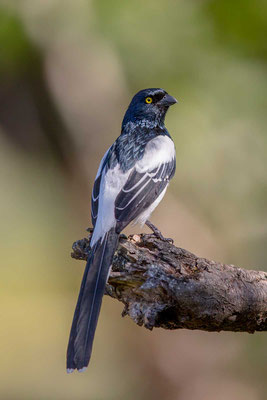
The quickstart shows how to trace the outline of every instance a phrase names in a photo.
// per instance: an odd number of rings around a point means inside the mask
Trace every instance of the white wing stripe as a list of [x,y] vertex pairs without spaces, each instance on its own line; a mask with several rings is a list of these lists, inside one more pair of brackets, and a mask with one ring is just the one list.
[[144,181],[147,176],[147,174],[145,174],[136,184],[129,189],[125,190],[127,189],[123,189],[122,188],[123,192],[127,193],[133,190],[137,187]]
[[139,194],[148,184],[151,180],[151,179],[147,181],[136,193],[127,204],[123,207],[115,207],[119,210],[123,210],[127,207],[128,207],[129,204],[132,203],[132,202]]
[[157,172],[151,173],[153,172],[147,172],[146,174],[150,176],[151,178],[157,174],[162,165],[162,163],[160,163],[156,171]]
[[99,199],[99,195],[98,194],[95,198],[93,193],[92,192],[92,199],[94,202]]
[[144,176],[133,186],[129,189],[123,189],[123,192],[127,193],[133,190],[141,184],[147,177],[151,178],[157,174],[159,170],[162,165],[163,164],[160,164],[157,169],[156,172],[152,173],[146,172]]

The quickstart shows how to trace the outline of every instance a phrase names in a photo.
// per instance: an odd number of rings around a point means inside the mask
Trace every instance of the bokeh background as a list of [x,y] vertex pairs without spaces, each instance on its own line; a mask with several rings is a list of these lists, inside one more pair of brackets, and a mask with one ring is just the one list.
[[121,319],[122,305],[109,298],[105,298],[97,331],[92,360],[87,373],[67,375],[65,371],[65,354],[70,326],[84,265],[70,258],[71,244],[86,234],[85,230],[90,224],[90,192],[99,161],[107,148],[119,134],[122,117],[131,98],[136,91],[148,87],[162,87],[181,101],[167,113],[166,124],[174,139],[177,150],[177,171],[163,203],[159,206],[152,219],[165,235],[173,237],[176,244],[201,256],[256,269],[266,269],[267,206],[267,3],[263,0],[167,0],[163,1],[81,0],[0,0],[0,147],[1,205],[0,360],[0,398],[6,400],[162,399],[169,400],[264,400],[267,390],[267,342],[265,334],[210,333],[185,331],[146,330],[137,326],[128,318]]

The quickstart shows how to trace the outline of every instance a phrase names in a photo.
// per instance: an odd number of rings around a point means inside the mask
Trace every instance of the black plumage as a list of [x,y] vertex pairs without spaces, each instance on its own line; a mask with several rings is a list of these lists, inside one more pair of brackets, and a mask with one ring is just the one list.
[[67,368],[81,370],[88,365],[90,359],[95,331],[106,283],[111,260],[117,247],[118,240],[118,236],[113,228],[104,236],[103,241],[99,240],[92,249],[91,254],[87,262],[74,315],[69,341],[67,356]]
[[75,369],[82,371],[89,363],[95,331],[105,287],[113,257],[117,247],[119,233],[130,223],[136,220],[144,223],[163,196],[170,180],[175,172],[175,152],[173,143],[164,123],[165,116],[168,108],[177,101],[162,89],[146,89],[137,93],[132,100],[125,114],[122,124],[121,134],[107,152],[101,162],[95,181],[92,194],[91,213],[94,229],[91,241],[92,251],[86,265],[78,300],[74,315],[70,336],[67,354],[67,371],[71,372]]

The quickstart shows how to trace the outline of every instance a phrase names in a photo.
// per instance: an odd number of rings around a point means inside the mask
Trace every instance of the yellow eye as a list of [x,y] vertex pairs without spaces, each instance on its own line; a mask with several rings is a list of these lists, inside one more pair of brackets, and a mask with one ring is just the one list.
[[151,104],[152,102],[152,98],[150,97],[146,97],[145,101],[146,101],[147,104]]

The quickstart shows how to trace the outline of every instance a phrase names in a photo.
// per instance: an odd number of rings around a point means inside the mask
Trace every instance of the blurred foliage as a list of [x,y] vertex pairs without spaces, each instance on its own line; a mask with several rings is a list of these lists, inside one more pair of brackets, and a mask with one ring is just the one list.
[[1,78],[11,76],[9,75],[23,74],[23,72],[27,71],[35,72],[36,65],[39,61],[39,55],[37,50],[33,43],[25,32],[25,28],[20,18],[2,8],[0,11],[0,46],[1,50],[0,67]]
[[214,24],[214,30],[219,41],[226,46],[230,47],[235,53],[249,57],[254,57],[267,61],[267,45],[266,41],[267,31],[267,4],[265,0],[257,0],[253,1],[249,0],[238,0],[234,2],[227,0],[210,0],[212,1],[207,1],[204,9],[211,18]]
[[194,399],[263,400],[267,390],[265,379],[266,373],[267,346],[264,334],[251,335],[223,333],[219,335],[199,332],[148,332],[120,318],[121,306],[110,299],[105,299],[91,365],[86,373],[67,376],[65,372],[65,352],[71,320],[83,266],[69,257],[72,242],[82,236],[89,225],[90,189],[100,158],[118,134],[124,111],[133,93],[144,87],[164,87],[180,101],[168,114],[166,122],[177,147],[177,173],[162,204],[152,218],[168,236],[173,236],[177,244],[201,255],[253,268],[266,269],[267,211],[267,112],[267,67],[266,63],[267,5],[264,0],[202,0],[156,1],[88,0],[24,0],[18,1],[0,0],[0,146],[2,279],[1,284],[1,377],[0,398],[13,400],[20,399],[152,399],[181,400]]

